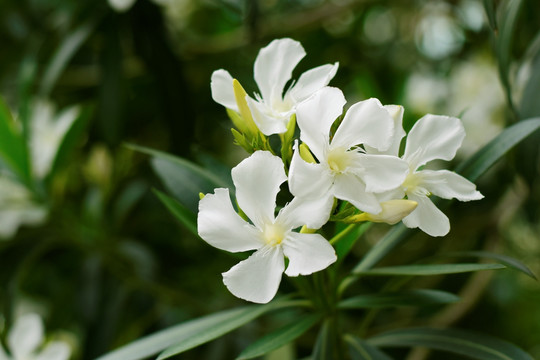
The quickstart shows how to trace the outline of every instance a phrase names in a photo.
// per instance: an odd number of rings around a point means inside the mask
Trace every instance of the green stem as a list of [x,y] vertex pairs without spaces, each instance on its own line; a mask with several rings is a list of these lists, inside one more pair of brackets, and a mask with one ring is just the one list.
[[354,223],[356,224],[351,224],[347,226],[347,227],[337,234],[329,241],[331,245],[333,245],[339,241],[353,230],[360,224]]

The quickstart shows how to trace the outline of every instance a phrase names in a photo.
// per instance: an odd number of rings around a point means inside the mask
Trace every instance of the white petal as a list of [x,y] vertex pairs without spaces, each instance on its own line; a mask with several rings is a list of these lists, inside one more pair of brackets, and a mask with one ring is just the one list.
[[34,360],[68,360],[71,353],[71,349],[65,342],[59,341],[53,341],[48,344],[43,350]]
[[321,197],[328,194],[333,181],[333,177],[331,174],[323,165],[314,163],[308,163],[301,158],[297,141],[295,141],[293,156],[289,170],[289,177],[288,181],[289,189],[293,195],[300,197]]
[[363,170],[356,175],[361,177],[365,184],[367,192],[379,193],[396,188],[402,184],[406,177],[409,171],[408,164],[403,160],[395,156],[385,155],[378,155],[358,154],[355,161],[357,167]]
[[380,204],[374,194],[366,192],[364,183],[355,174],[341,174],[337,176],[336,175],[333,190],[334,196],[339,199],[348,201],[360,210],[373,214],[378,214],[381,210]]
[[338,63],[332,64],[327,64],[309,70],[303,73],[298,80],[290,90],[288,95],[292,98],[295,103],[299,103],[305,100],[328,84],[335,75],[338,69]]
[[43,340],[43,324],[40,316],[34,313],[31,313],[20,316],[15,322],[13,327],[9,332],[7,341],[12,354],[14,355],[15,359],[20,359],[25,358],[35,350],[40,345]]
[[281,99],[285,85],[292,75],[293,70],[306,53],[300,43],[288,38],[274,40],[265,47],[261,49],[255,61],[254,68],[254,78],[260,90],[263,99],[270,104],[276,99]]
[[135,2],[135,0],[108,0],[109,6],[118,12],[124,12],[128,10],[132,7]]
[[289,263],[285,273],[289,276],[308,275],[326,268],[337,260],[335,250],[325,238],[318,234],[290,233],[288,237],[283,241],[283,251],[285,256],[289,259]]
[[332,147],[343,147],[348,149],[355,145],[364,144],[381,151],[387,150],[390,146],[393,138],[394,124],[394,120],[387,110],[383,107],[379,100],[372,98],[367,100],[359,102],[350,107],[346,113],[342,123],[340,124],[332,141]]
[[268,303],[274,297],[278,290],[284,268],[285,267],[283,253],[281,246],[265,246],[253,254],[247,259],[242,261],[233,267],[227,272],[222,274],[224,283],[232,294],[242,299],[257,303]]
[[275,201],[281,185],[287,179],[281,158],[273,155],[267,151],[257,151],[232,169],[232,175],[233,181],[236,187],[236,195],[239,206],[254,224],[262,230],[265,223],[274,221]]
[[233,84],[233,77],[225,70],[221,69],[213,72],[211,76],[211,87],[212,99],[216,102],[220,104],[229,109],[239,112],[237,104],[234,93]]
[[305,225],[311,229],[318,229],[324,225],[328,221],[334,202],[334,198],[332,194],[321,194],[320,196],[307,199],[296,197],[280,211],[276,219],[276,223],[283,224],[284,228],[293,229]]
[[247,96],[246,100],[254,121],[260,131],[267,136],[274,134],[280,134],[286,132],[291,113],[289,112],[282,114],[276,113],[265,104],[257,101]]
[[329,137],[330,129],[334,121],[342,114],[346,101],[344,96],[340,89],[329,87],[325,87],[316,93],[310,98],[299,105],[297,109],[297,123],[300,129],[300,137],[303,142],[307,144],[310,149],[315,155],[320,162],[323,158],[329,145]]
[[417,121],[407,136],[405,152],[403,157],[415,170],[419,167],[434,159],[449,160],[453,159],[465,136],[465,132],[462,124],[460,120],[456,118],[447,116],[441,116],[428,114]]
[[373,154],[384,154],[388,155],[399,156],[399,152],[402,139],[406,134],[403,128],[402,124],[404,109],[402,106],[396,105],[385,105],[383,106],[394,120],[394,130],[391,144],[388,149],[384,151],[380,151],[376,149],[369,146],[365,145],[364,146],[366,153]]
[[449,220],[446,215],[435,206],[428,197],[411,194],[407,198],[410,200],[416,201],[418,204],[417,208],[409,215],[402,220],[405,225],[410,228],[415,228],[417,227],[429,235],[434,237],[443,236],[449,232],[450,228]]
[[235,211],[230,200],[228,189],[219,188],[215,190],[215,194],[208,194],[199,202],[198,225],[198,232],[201,238],[213,246],[220,249],[232,252],[238,252],[256,249],[261,247],[263,243],[260,237],[260,232],[241,218]]
[[461,201],[479,200],[483,198],[483,196],[480,192],[476,190],[476,185],[457,173],[446,170],[441,170],[435,171],[425,170],[417,172],[418,175],[422,180],[421,186],[425,188],[433,194],[446,199],[456,198]]

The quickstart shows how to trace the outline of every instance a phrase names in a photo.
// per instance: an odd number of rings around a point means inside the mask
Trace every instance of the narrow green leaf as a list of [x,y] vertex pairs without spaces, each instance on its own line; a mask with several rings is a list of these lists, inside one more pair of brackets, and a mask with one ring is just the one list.
[[63,41],[53,56],[44,73],[40,89],[40,93],[41,97],[46,98],[54,86],[57,80],[71,59],[88,38],[91,34],[94,28],[94,22],[81,24],[80,26],[72,31]]
[[348,334],[343,337],[345,341],[348,345],[349,349],[349,353],[352,360],[392,360],[392,358],[387,355],[377,348],[358,338],[354,336]]
[[510,150],[519,143],[540,128],[540,117],[536,117],[520,121],[517,123],[507,128],[495,138],[456,168],[456,172],[474,182]]
[[366,341],[373,346],[382,347],[421,346],[436,350],[440,350],[462,355],[480,360],[534,360],[531,356],[511,343],[489,336],[468,331],[453,329],[411,328],[390,331],[373,337]]
[[236,309],[221,313],[224,315],[215,314],[196,320],[186,323],[183,333],[177,333],[173,345],[169,347],[159,354],[157,360],[166,359],[217,338],[232,331],[271,310],[282,307],[294,305],[296,302],[288,301],[273,301],[272,303],[260,306],[252,306]]
[[525,61],[526,66],[530,66],[529,71],[528,79],[523,91],[519,105],[519,112],[520,116],[525,118],[527,117],[540,116],[540,103],[538,100],[538,95],[540,92],[540,31],[531,44],[527,52],[531,52],[530,59]]
[[175,217],[178,220],[194,235],[198,236],[197,225],[197,219],[196,215],[185,207],[175,199],[156,189],[153,189],[153,191],[161,201]]
[[309,330],[311,328],[321,319],[321,315],[317,314],[311,314],[299,319],[295,319],[294,321],[263,337],[256,341],[245,349],[237,358],[238,360],[249,359],[264,355],[285,345],[293,341]]
[[[146,154],[152,156],[152,165],[155,171],[167,189],[180,203],[193,212],[197,211],[199,200],[199,193],[205,193],[212,192],[216,187],[227,188],[229,183],[207,170],[187,160],[159,151],[131,144],[125,145],[129,148]],[[234,193],[234,189],[230,189],[231,193]]]
[[343,236],[337,239],[333,244],[335,248],[338,259],[343,259],[351,250],[356,243],[361,237],[364,232],[370,227],[372,223],[367,222],[363,223],[351,224],[349,225],[336,235],[336,237],[343,233]]
[[461,252],[456,252],[444,253],[439,256],[442,257],[467,257],[484,258],[493,259],[510,268],[519,271],[532,278],[536,280],[538,279],[533,272],[524,264],[520,261],[512,257],[500,254],[490,252],[486,251],[465,251]]
[[332,320],[327,320],[323,322],[319,332],[313,351],[312,358],[314,360],[331,360],[335,359],[335,335],[332,330]]
[[410,265],[387,267],[376,268],[356,273],[354,273],[360,275],[379,276],[424,276],[459,273],[470,272],[482,270],[492,270],[505,268],[505,266],[501,264],[477,264],[473,263],[469,264],[449,264],[435,265],[431,264],[425,265]]
[[339,308],[346,309],[377,308],[432,305],[454,303],[460,300],[459,296],[445,291],[426,289],[416,289],[395,293],[384,293],[360,295],[343,300],[339,304]]
[[[128,344],[102,356],[95,360],[136,360],[143,359],[156,354],[165,349],[176,344],[178,344],[165,353],[160,355],[161,359],[192,348],[219,337],[243,325],[268,312],[282,307],[293,306],[294,302],[281,299],[262,306],[249,306],[227,310],[182,323],[157,332]],[[174,353],[178,348],[180,351]]]
[[17,128],[16,124],[7,105],[0,97],[0,155],[4,161],[23,183],[29,184],[30,180],[30,176],[29,159],[25,142],[21,133]]
[[496,17],[496,13],[495,9],[494,0],[483,0],[484,7],[488,21],[488,23],[490,27],[493,32],[497,32],[498,30],[498,26]]

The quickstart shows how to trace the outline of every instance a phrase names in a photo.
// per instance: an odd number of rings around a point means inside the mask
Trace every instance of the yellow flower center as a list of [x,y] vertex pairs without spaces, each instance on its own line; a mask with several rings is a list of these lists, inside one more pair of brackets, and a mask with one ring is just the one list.
[[263,234],[264,241],[265,241],[267,245],[274,246],[281,244],[281,243],[285,237],[285,229],[281,226],[277,224],[267,224],[265,227]]
[[327,157],[327,162],[330,169],[334,172],[338,173],[342,173],[350,166],[351,162],[351,153],[347,152],[345,148],[338,148],[332,149],[329,153]]

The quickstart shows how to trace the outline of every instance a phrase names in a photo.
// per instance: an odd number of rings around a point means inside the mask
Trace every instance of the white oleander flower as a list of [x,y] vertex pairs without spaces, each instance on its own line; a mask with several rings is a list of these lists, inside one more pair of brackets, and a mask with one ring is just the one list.
[[[200,201],[198,217],[198,231],[200,236],[211,245],[220,249],[232,252],[256,250],[250,257],[242,261],[223,274],[223,280],[229,291],[239,298],[258,303],[267,303],[274,297],[278,289],[283,272],[289,276],[307,275],[324,269],[337,260],[335,251],[326,239],[319,234],[298,233],[292,230],[304,225],[312,229],[317,229],[326,223],[329,217],[328,206],[323,203],[325,199],[306,202],[296,198],[282,208],[275,217],[276,199],[281,184],[287,179],[282,160],[266,151],[257,151],[238,165],[231,171],[236,190],[236,198],[239,206],[252,223],[246,221],[236,213],[232,205],[228,189],[219,188],[212,194],[208,194]],[[289,261],[285,270],[285,256]]]
[[59,341],[54,341],[48,342],[41,350],[40,348],[43,343],[44,335],[43,323],[39,315],[31,313],[23,315],[17,319],[7,335],[7,344],[10,352],[9,356],[5,351],[0,344],[0,360],[67,360],[70,356],[71,352],[70,348],[65,342]]
[[[417,201],[418,205],[414,211],[403,219],[403,223],[410,228],[419,228],[430,236],[444,236],[450,231],[449,218],[433,204],[428,197],[432,194],[448,200],[453,198],[463,201],[479,200],[484,197],[476,188],[475,184],[454,172],[446,170],[425,170],[421,168],[432,160],[452,160],[462,143],[465,136],[465,132],[461,121],[453,117],[428,114],[417,121],[407,136],[404,153],[402,157],[409,165],[409,172],[404,182],[396,189],[382,195],[382,198],[401,198],[406,195],[409,200]],[[405,134],[401,126],[403,112],[401,108],[394,112],[396,134],[393,144],[387,152],[380,152],[374,149],[367,149],[371,153],[398,155],[400,143]]]
[[[337,72],[338,63],[323,65],[304,72],[298,80],[285,91],[286,84],[291,79],[293,70],[299,62],[306,54],[300,43],[288,38],[274,40],[261,50],[256,58],[254,66],[254,77],[261,94],[256,94],[254,99],[246,95],[246,99],[254,121],[261,132],[266,135],[284,133],[287,129],[287,125],[297,106],[319,90],[327,85]],[[218,103],[232,110],[239,112],[233,88],[233,78],[225,69],[215,70],[211,77],[212,98]]]
[[336,198],[350,202],[357,208],[367,213],[376,214],[382,210],[380,203],[375,194],[387,191],[400,185],[407,175],[408,165],[397,156],[365,154],[364,147],[370,147],[385,151],[391,144],[394,131],[394,119],[376,98],[358,102],[349,108],[334,135],[330,133],[332,124],[342,114],[345,98],[338,88],[325,87],[297,108],[297,123],[300,129],[300,138],[306,144],[317,159],[318,163],[309,163],[301,158],[297,143],[289,171],[289,188],[295,196],[306,198]]

